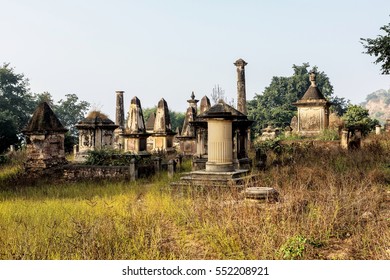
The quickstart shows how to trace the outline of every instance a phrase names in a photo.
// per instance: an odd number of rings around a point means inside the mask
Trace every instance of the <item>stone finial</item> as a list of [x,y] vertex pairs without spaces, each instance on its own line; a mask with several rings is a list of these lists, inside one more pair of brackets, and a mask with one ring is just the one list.
[[316,83],[316,73],[313,69],[309,74],[309,79],[311,83],[311,87],[315,87],[317,86]]
[[187,100],[188,103],[190,107],[195,108],[193,109],[197,110],[197,104],[199,100],[195,99],[195,95],[193,91],[192,90],[191,99]]
[[247,62],[246,62],[242,59],[241,58],[239,59],[235,62],[234,63],[235,66],[240,67],[238,66],[243,67],[247,65]]

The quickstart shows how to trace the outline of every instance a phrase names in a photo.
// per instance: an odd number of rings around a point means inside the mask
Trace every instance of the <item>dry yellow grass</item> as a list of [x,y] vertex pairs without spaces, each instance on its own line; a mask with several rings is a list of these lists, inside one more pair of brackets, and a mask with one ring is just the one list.
[[278,165],[272,165],[265,171],[259,173],[257,181],[251,183],[258,186],[271,186],[279,190],[281,201],[276,203],[262,204],[245,201],[235,189],[222,189],[206,192],[194,190],[181,191],[169,189],[169,179],[163,175],[144,181],[134,182],[64,183],[60,184],[45,182],[32,186],[27,185],[14,187],[2,181],[0,193],[0,259],[7,259],[389,259],[390,231],[390,207],[389,188],[390,176],[388,139],[375,139],[372,143],[360,150],[350,152],[313,150],[308,148],[296,149],[287,149],[279,156]]

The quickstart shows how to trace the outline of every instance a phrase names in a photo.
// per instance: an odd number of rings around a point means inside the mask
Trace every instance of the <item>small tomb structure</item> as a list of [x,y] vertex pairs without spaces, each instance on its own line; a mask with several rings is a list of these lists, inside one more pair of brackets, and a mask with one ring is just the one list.
[[61,123],[50,107],[46,102],[41,102],[34,112],[26,127],[22,132],[26,136],[27,152],[27,159],[25,165],[25,169],[30,172],[46,169],[68,163],[65,157],[65,150],[64,146],[65,134],[68,131]]
[[110,149],[115,149],[114,140],[114,131],[119,127],[113,121],[109,119],[107,115],[104,114],[99,111],[92,111],[81,121],[75,126],[79,131],[79,143],[78,150],[75,156],[75,161],[84,161],[89,151],[93,150]]
[[146,128],[143,115],[141,104],[140,100],[135,96],[131,101],[126,124],[123,134],[121,135],[123,139],[124,145],[124,151],[129,152],[140,155],[148,155],[147,148],[147,139],[151,134],[146,132]]
[[314,71],[310,71],[309,77],[311,84],[306,92],[301,99],[293,104],[298,108],[297,123],[297,134],[304,136],[314,136],[318,135],[322,131],[328,128],[329,124],[329,108],[331,104],[329,101],[327,101],[321,92],[318,88],[316,82],[316,74]]

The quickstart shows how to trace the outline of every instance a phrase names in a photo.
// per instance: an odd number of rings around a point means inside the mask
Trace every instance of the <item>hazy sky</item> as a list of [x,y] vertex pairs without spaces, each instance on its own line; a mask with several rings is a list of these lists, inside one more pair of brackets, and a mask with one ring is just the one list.
[[1,28],[0,63],[10,62],[16,73],[24,73],[29,80],[32,93],[50,92],[57,101],[69,93],[74,93],[115,119],[115,90],[125,90],[125,110],[127,111],[132,97],[137,96],[141,101],[143,108],[155,106],[161,98],[165,98],[171,110],[184,112],[192,90],[198,99],[205,95],[210,95],[215,84],[225,90],[226,97],[236,99],[236,72],[233,62],[240,57],[247,61],[246,74],[247,98],[252,99],[256,93],[260,94],[270,83],[273,76],[289,76],[293,74],[292,65],[308,62],[327,74],[334,88],[335,95],[349,99],[354,103],[363,102],[366,95],[380,89],[390,89],[390,76],[380,75],[380,66],[373,64],[374,58],[365,54],[359,38],[374,38],[380,34],[379,28],[390,21],[390,0],[346,0],[309,1],[303,0],[240,0],[184,0],[178,1],[84,0],[48,1],[40,0],[0,0],[0,24]]

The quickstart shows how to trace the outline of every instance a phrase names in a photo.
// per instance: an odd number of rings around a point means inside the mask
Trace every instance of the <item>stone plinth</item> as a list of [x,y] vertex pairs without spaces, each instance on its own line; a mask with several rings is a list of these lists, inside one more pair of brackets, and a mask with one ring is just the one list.
[[246,199],[258,201],[277,201],[279,196],[278,192],[273,188],[269,187],[249,187],[245,189],[243,193],[244,193]]
[[249,170],[236,170],[229,172],[215,172],[203,170],[199,170],[197,171],[193,171],[189,173],[184,174],[180,179],[180,181],[174,183],[173,186],[199,186],[220,187],[239,186],[239,185],[243,186],[245,183],[245,176],[249,175]]

